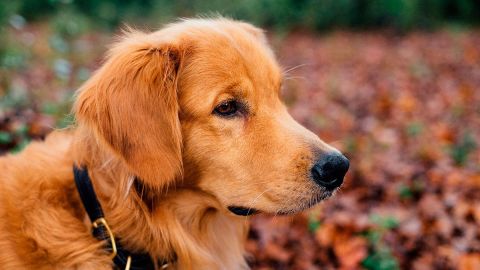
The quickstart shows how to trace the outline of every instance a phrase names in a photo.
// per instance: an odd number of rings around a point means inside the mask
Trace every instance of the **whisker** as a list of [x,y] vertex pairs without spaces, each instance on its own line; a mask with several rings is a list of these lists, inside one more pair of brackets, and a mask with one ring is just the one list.
[[[254,209],[255,204],[260,197],[268,191],[272,189],[270,188],[268,188],[262,192],[253,200],[251,205],[253,206],[249,207],[247,213],[250,213],[250,210],[255,209],[255,207]],[[245,218],[244,222],[246,223],[248,219],[246,218],[249,216],[245,216]]]
[[303,63],[288,69],[284,71],[283,70],[283,74],[288,74],[288,72],[292,71],[301,67],[307,66],[312,64],[304,63]]
[[293,80],[301,79],[304,80],[308,80],[303,76],[286,76],[288,77],[284,77],[284,81]]

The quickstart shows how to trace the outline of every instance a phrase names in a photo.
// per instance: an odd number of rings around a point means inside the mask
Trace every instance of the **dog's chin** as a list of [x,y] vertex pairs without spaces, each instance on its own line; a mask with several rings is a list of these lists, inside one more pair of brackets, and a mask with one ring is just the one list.
[[336,191],[322,191],[311,198],[302,202],[292,205],[295,207],[289,208],[281,208],[275,211],[271,211],[248,207],[238,206],[228,206],[228,210],[234,214],[240,216],[248,216],[260,213],[264,213],[276,215],[292,215],[310,208],[322,201],[327,199],[333,195]]
[[323,191],[312,197],[312,198],[301,203],[295,204],[297,205],[291,205],[294,207],[290,208],[282,209],[273,214],[277,215],[292,215],[308,209],[314,206],[322,201],[327,199],[331,197],[335,192],[336,191]]

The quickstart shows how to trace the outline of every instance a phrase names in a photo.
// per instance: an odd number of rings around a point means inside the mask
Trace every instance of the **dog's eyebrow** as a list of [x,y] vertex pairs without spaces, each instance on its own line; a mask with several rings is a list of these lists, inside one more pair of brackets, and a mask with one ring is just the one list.
[[235,97],[242,97],[245,95],[240,87],[240,84],[237,82],[236,82],[229,84],[225,89],[225,93],[229,93],[233,95]]

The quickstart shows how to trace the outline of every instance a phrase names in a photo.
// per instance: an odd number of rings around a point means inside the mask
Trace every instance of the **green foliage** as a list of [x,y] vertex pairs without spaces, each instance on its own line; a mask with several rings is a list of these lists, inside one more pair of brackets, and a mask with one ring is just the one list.
[[395,218],[391,216],[372,215],[370,218],[371,221],[381,229],[385,229],[387,230],[396,228],[399,224],[399,221]]
[[20,1],[4,1],[5,3],[0,4],[0,32],[4,30],[3,28],[6,26],[12,14],[13,15],[18,9],[19,4],[20,6]]
[[14,143],[15,145],[11,150],[12,153],[16,153],[22,150],[30,141],[29,133],[29,129],[27,125],[23,124],[18,126],[15,130],[9,132],[5,131],[0,131],[0,145],[4,144],[5,145]]
[[465,135],[455,144],[451,147],[450,153],[451,157],[457,166],[461,166],[465,165],[466,161],[467,161],[470,154],[472,152],[476,149],[477,145],[473,137],[470,133],[465,133]]
[[17,153],[24,149],[30,142],[30,139],[26,138],[22,138],[18,144],[10,151],[13,153]]
[[372,229],[368,230],[365,234],[365,238],[369,241],[370,249],[369,254],[362,263],[363,267],[367,269],[374,270],[395,270],[400,269],[397,260],[393,255],[389,247],[384,243],[383,238],[384,234],[389,230],[396,228],[399,224],[398,220],[391,216],[372,215],[370,218],[371,222],[375,225]]
[[66,128],[73,125],[75,123],[75,119],[73,114],[65,114],[64,117],[57,121],[57,125],[56,126],[61,129]]
[[308,228],[310,232],[315,232],[321,225],[321,223],[316,215],[310,215],[308,219]]
[[413,180],[412,184],[406,184],[404,183],[399,186],[397,190],[398,195],[400,199],[407,200],[413,199],[415,195],[423,192],[425,188],[425,179],[421,178],[420,178]]
[[402,31],[420,27],[427,28],[433,27],[445,21],[473,24],[479,23],[480,17],[480,2],[473,0],[357,0],[235,0],[229,1],[213,0],[209,1],[191,0],[102,0],[21,0],[17,1],[8,1],[0,6],[0,25],[5,25],[12,14],[18,13],[29,21],[42,19],[63,14],[65,27],[71,30],[72,24],[78,23],[78,18],[69,16],[76,13],[95,22],[96,27],[103,27],[112,28],[123,22],[144,22],[149,20],[157,23],[181,16],[195,16],[199,14],[220,14],[254,22],[262,26],[268,26],[280,29],[287,29],[299,27],[314,29],[328,29],[334,27],[392,27]]
[[420,9],[419,5],[420,1],[400,0],[372,0],[367,7],[365,15],[366,15],[366,21],[368,24],[377,25],[389,24],[394,27],[400,29],[406,29],[410,28],[415,25],[415,23],[419,21]]
[[67,9],[58,14],[51,19],[52,28],[56,34],[66,39],[70,39],[79,36],[84,33],[89,29],[89,24],[88,17],[81,13],[76,12],[72,9]]
[[358,14],[356,12],[359,6],[359,2],[354,0],[330,0],[320,1],[308,0],[310,1],[305,1],[306,3],[301,14],[302,23],[306,26],[310,28],[323,30],[337,26],[338,27],[345,27],[354,26],[359,20]]
[[411,199],[413,196],[413,192],[411,188],[409,186],[405,185],[401,185],[398,190],[398,194],[401,199]]
[[378,248],[374,249],[374,252],[370,253],[368,257],[364,260],[362,264],[366,269],[375,270],[395,270],[400,269],[398,263],[396,259],[392,254],[389,248],[384,247],[382,248]]
[[0,111],[1,109],[10,108],[21,108],[28,104],[26,90],[23,86],[13,84],[9,86],[7,82],[8,87],[6,94],[1,93],[3,94],[2,95],[0,99]]
[[0,131],[0,144],[7,144],[11,143],[13,138],[12,137],[10,133],[4,131]]
[[28,143],[30,140],[29,131],[29,127],[26,125],[28,124],[21,124],[14,130],[14,134],[19,138],[20,142],[14,150],[15,151],[19,151],[23,149]]
[[420,134],[421,134],[424,128],[424,124],[420,122],[416,121],[414,122],[410,122],[406,127],[406,133],[411,137],[415,137]]
[[12,44],[8,44],[2,51],[0,55],[1,56],[0,61],[0,68],[4,68],[12,70],[19,69],[23,67],[26,62],[26,60],[28,57],[28,53],[20,48],[17,47]]

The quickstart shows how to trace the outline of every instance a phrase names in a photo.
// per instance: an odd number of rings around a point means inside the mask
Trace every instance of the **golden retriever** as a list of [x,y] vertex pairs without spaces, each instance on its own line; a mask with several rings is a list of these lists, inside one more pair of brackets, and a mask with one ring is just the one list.
[[249,24],[222,18],[212,19],[190,19],[171,24],[156,32],[146,33],[129,30],[110,50],[104,64],[78,91],[74,108],[76,123],[70,130],[52,132],[43,142],[33,142],[21,153],[0,158],[0,269],[111,269],[115,267],[104,241],[100,241],[91,234],[92,222],[86,214],[75,185],[72,169],[74,165],[87,169],[107,221],[117,241],[128,251],[148,253],[154,261],[168,260],[168,269],[248,269],[243,247],[248,227],[243,216],[257,212],[288,214],[303,210],[332,195],[341,184],[349,165],[345,157],[294,120],[280,100],[282,72],[261,30]]

